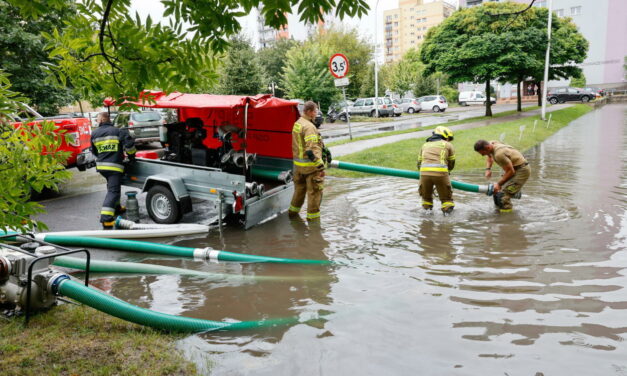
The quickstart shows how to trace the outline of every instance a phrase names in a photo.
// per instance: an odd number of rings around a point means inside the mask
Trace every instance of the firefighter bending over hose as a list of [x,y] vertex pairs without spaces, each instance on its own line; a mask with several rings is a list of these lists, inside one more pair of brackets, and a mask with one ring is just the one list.
[[419,193],[422,198],[422,207],[426,210],[432,210],[433,206],[433,191],[435,186],[441,202],[441,210],[446,215],[450,214],[454,208],[454,204],[452,194],[452,187],[449,176],[450,172],[455,167],[455,153],[453,145],[449,142],[453,140],[453,133],[448,127],[438,126],[422,147],[418,159],[417,166],[420,171],[420,178]]
[[91,141],[91,151],[96,157],[96,170],[107,180],[107,191],[100,214],[100,221],[105,229],[112,229],[114,224],[115,216],[125,213],[125,208],[120,205],[121,189],[121,182],[124,172],[124,155],[123,150],[127,154],[130,163],[134,162],[136,150],[134,140],[126,129],[115,128],[111,122],[109,113],[103,112],[98,115],[97,120],[100,126],[92,132]]
[[494,184],[493,198],[495,204],[501,213],[511,212],[513,208],[511,200],[521,189],[529,178],[531,171],[527,161],[522,154],[511,146],[497,141],[477,140],[474,146],[474,150],[483,156],[487,156],[485,177],[489,179],[491,176],[491,169],[494,161],[502,168],[504,172],[498,182]]
[[294,169],[294,175],[293,180],[295,189],[288,212],[290,217],[296,217],[300,211],[306,196],[307,200],[307,220],[312,221],[320,220],[320,207],[322,199],[324,185],[325,167],[331,160],[331,154],[324,145],[318,128],[321,124],[313,124],[317,114],[317,105],[311,101],[304,103],[303,113],[294,125],[292,133],[292,145]]

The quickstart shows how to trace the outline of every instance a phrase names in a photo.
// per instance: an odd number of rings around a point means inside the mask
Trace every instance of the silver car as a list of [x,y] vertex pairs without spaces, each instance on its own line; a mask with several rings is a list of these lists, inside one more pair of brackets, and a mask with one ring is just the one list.
[[[349,108],[349,112],[351,116],[368,116],[372,117],[376,116],[375,100],[374,96],[370,98],[361,98],[357,99],[353,105]],[[386,98],[378,97],[378,106],[379,116],[385,117],[394,116],[394,110],[392,101],[390,98]]]
[[159,141],[159,127],[163,125],[164,122],[160,113],[156,111],[145,111],[141,112],[120,112],[114,121],[114,126],[120,128],[127,128],[131,136],[135,139],[136,143],[144,143],[148,142]]
[[411,114],[420,112],[422,110],[421,105],[416,99],[410,98],[404,98],[400,100],[401,102],[400,106],[403,111]]

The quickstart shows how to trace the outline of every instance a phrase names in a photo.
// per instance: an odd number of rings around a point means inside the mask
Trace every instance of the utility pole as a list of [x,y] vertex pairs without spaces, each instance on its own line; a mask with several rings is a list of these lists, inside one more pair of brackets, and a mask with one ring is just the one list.
[[375,105],[376,117],[379,118],[378,97],[378,63],[377,59],[378,51],[377,53],[378,45],[378,37],[377,32],[378,28],[377,26],[378,22],[377,15],[377,11],[379,0],[377,0],[375,7],[374,16],[375,20],[374,37],[374,69],[375,91]]
[[550,62],[551,31],[552,23],[552,0],[548,0],[548,18],[547,41],[547,46],[545,60],[544,74],[544,78],[542,90],[542,103],[541,116],[542,120],[546,120],[546,103],[548,80],[548,74]]

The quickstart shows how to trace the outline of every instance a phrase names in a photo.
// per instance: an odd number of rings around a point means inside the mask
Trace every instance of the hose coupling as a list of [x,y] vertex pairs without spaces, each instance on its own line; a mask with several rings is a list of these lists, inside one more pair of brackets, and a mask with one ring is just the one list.
[[207,247],[205,248],[195,248],[193,252],[193,255],[194,259],[205,260],[214,261],[218,261],[218,259],[220,252],[219,250],[215,250],[211,248]]
[[486,193],[487,196],[492,196],[494,192],[494,186],[491,182],[488,186]]
[[47,288],[48,291],[55,295],[58,295],[58,289],[61,283],[65,280],[70,280],[70,278],[67,274],[61,273],[58,273],[54,274],[48,279]]
[[12,269],[12,265],[9,259],[3,256],[0,256],[0,284],[8,279]]
[[339,162],[341,162],[337,160],[333,160],[327,165],[331,168],[339,168]]

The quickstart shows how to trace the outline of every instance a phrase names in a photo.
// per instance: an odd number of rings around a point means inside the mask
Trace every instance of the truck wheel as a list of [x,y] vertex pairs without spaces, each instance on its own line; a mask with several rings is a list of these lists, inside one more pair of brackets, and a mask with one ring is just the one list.
[[460,106],[464,106],[464,107],[469,105],[465,102],[460,102],[459,104]]
[[157,223],[164,224],[169,224],[176,223],[182,218],[182,212],[180,204],[175,198],[173,194],[169,188],[163,185],[154,185],[149,190],[146,199],[146,205],[150,218]]

